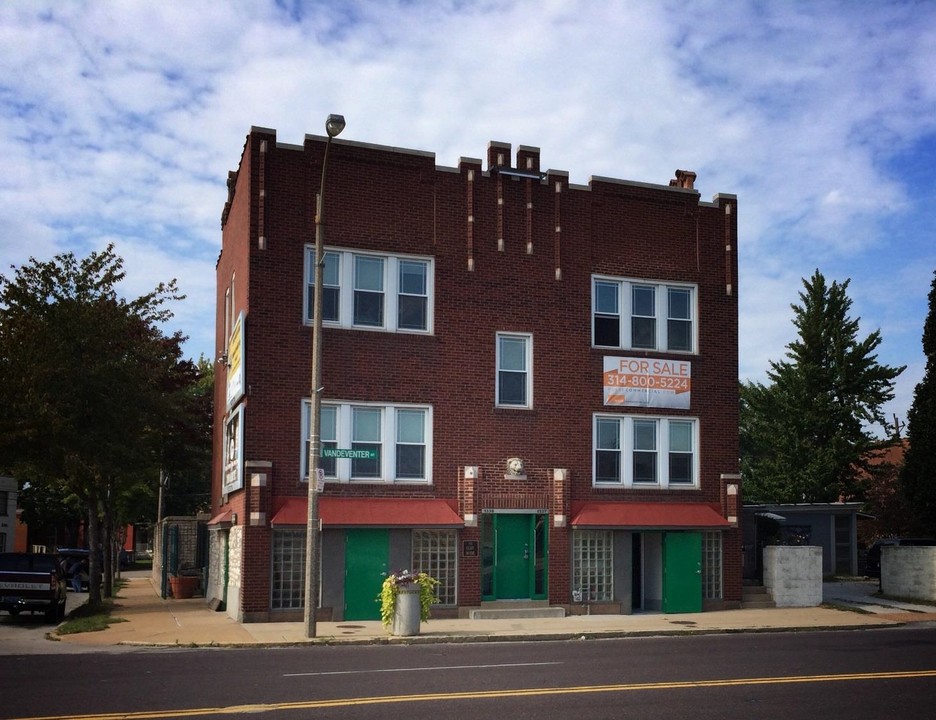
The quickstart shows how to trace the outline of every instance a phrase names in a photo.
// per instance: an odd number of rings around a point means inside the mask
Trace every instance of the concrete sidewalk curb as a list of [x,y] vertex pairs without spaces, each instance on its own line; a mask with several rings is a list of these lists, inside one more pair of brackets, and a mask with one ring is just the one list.
[[433,619],[424,624],[420,635],[405,637],[390,636],[378,621],[318,622],[318,638],[304,638],[305,626],[299,622],[238,623],[224,613],[212,610],[203,598],[177,600],[161,598],[149,575],[128,577],[116,600],[113,616],[122,620],[102,631],[61,636],[54,638],[67,644],[102,647],[167,648],[276,648],[349,645],[398,645],[549,641],[558,642],[650,637],[724,634],[869,630],[899,626],[919,621],[936,621],[936,607],[933,613],[906,612],[892,605],[886,617],[857,607],[851,597],[809,608],[760,608],[674,615],[651,613],[628,615],[580,615],[555,618],[497,620]]

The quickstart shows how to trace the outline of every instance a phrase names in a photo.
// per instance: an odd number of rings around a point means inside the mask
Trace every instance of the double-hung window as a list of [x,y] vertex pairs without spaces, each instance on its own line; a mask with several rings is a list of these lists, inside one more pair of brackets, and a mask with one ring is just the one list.
[[606,415],[602,414],[594,416],[593,433],[593,477],[595,486],[621,486],[625,487],[698,488],[698,421],[694,419],[650,416]]
[[[326,480],[342,482],[374,482],[431,483],[431,453],[432,415],[430,406],[369,403],[341,403],[323,402],[321,410],[321,439],[322,455],[320,461]],[[301,480],[307,481],[311,403],[304,401],[302,411],[302,437]]]
[[426,330],[428,326],[427,322],[428,314],[428,265],[425,261],[399,260],[398,327],[403,330]]
[[[432,259],[332,249],[323,254],[323,323],[331,326],[401,332],[432,333],[434,280]],[[306,262],[305,320],[311,323],[314,304],[314,247],[306,246]]]
[[592,293],[592,341],[594,346],[624,349],[652,350],[674,352],[694,352],[696,345],[696,286],[596,276],[593,280]]
[[532,336],[527,334],[518,334],[498,333],[496,351],[496,406],[527,408],[532,407]]

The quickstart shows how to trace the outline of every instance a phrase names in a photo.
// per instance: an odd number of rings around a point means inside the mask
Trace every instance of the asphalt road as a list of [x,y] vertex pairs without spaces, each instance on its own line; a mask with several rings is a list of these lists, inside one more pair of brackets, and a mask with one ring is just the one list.
[[723,718],[858,720],[886,717],[932,719],[936,697],[936,628],[915,624],[903,628],[866,631],[720,635],[555,642],[382,646],[338,646],[196,650],[140,648],[86,655],[0,655],[0,718],[93,718],[176,717],[240,718],[246,714],[278,720],[300,718],[398,718],[483,717],[495,713],[504,718],[663,718],[667,720]]

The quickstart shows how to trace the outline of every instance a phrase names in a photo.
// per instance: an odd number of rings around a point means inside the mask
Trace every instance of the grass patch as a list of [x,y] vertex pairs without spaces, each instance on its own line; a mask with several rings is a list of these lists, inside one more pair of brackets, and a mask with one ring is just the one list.
[[72,611],[64,622],[58,626],[54,632],[57,635],[64,635],[100,631],[104,630],[112,624],[120,623],[127,620],[111,617],[117,594],[124,584],[124,580],[116,580],[114,586],[114,598],[106,598],[97,604],[86,603]]

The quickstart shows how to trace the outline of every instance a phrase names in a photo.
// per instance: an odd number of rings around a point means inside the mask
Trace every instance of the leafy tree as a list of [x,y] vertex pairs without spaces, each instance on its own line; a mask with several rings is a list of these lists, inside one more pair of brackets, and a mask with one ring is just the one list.
[[882,339],[878,330],[859,341],[859,322],[848,315],[852,304],[847,294],[849,282],[828,284],[818,269],[809,280],[803,280],[804,289],[799,295],[801,304],[792,306],[798,338],[787,346],[786,360],[771,363],[767,384],[749,382],[741,384],[741,450],[746,500],[758,502],[832,502],[858,495],[867,452],[876,445],[868,427],[885,422],[881,407],[893,397],[893,381],[904,369],[879,364],[875,352]]
[[900,478],[902,490],[911,516],[914,533],[936,537],[936,272],[934,278],[929,296],[929,310],[924,326],[922,342],[926,361],[923,379],[915,387],[913,403],[908,413],[907,433],[909,442]]
[[[111,246],[80,261],[71,253],[58,255],[49,263],[32,258],[10,278],[0,275],[0,402],[5,409],[0,419],[0,464],[39,489],[57,487],[63,496],[76,498],[85,512],[89,547],[103,547],[106,562],[113,544],[102,541],[102,517],[106,528],[114,525],[118,497],[146,470],[153,443],[153,429],[161,427],[173,406],[164,398],[165,377],[175,372],[180,361],[183,338],[179,333],[166,337],[158,327],[173,316],[165,303],[182,298],[173,280],[134,300],[119,298],[115,288],[124,277],[123,263]],[[96,553],[91,553],[91,602],[99,602],[101,569]],[[109,577],[105,574],[105,594],[109,594]]]

